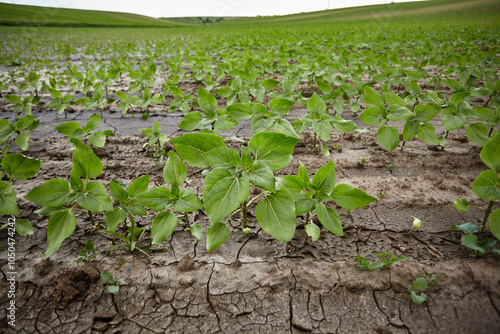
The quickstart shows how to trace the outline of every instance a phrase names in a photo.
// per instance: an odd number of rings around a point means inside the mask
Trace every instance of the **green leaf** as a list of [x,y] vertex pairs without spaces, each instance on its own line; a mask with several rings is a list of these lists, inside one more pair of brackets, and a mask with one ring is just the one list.
[[[372,88],[370,86],[366,85],[364,88],[364,103],[369,106],[376,107],[383,107],[385,102],[383,97]],[[372,125],[374,124],[369,124]]]
[[485,124],[480,122],[470,124],[465,127],[466,135],[469,140],[477,144],[482,147],[484,147],[490,140],[489,136],[488,135],[488,130]]
[[277,114],[282,117],[289,113],[289,112],[291,108],[295,103],[295,101],[290,100],[281,98],[277,98],[269,101],[268,106],[273,113]]
[[480,173],[472,183],[471,186],[472,189],[476,195],[485,200],[500,200],[500,192],[499,183],[500,181],[497,172],[491,170],[487,170]]
[[279,118],[274,122],[273,127],[276,131],[277,132],[284,134],[288,136],[293,137],[300,138],[298,134],[295,131],[293,127],[287,120],[283,118]]
[[163,186],[153,188],[136,196],[137,200],[144,205],[149,208],[156,211],[162,211],[166,210],[172,206],[173,202],[171,198],[171,193],[169,189]]
[[440,142],[436,133],[433,125],[429,123],[424,123],[426,124],[423,124],[418,128],[417,133],[419,139],[424,142],[430,143],[434,145],[439,145],[439,141]]
[[331,196],[336,202],[340,206],[345,209],[350,210],[356,209],[367,205],[376,200],[376,198],[368,195],[362,190],[351,186],[346,184],[338,184],[335,188],[331,194]]
[[113,206],[107,192],[106,188],[100,183],[96,181],[89,181],[85,186],[85,193],[77,193],[75,198],[77,203],[82,207],[92,212],[113,211]]
[[323,203],[320,202],[316,204],[316,213],[321,224],[330,232],[343,237],[343,229],[341,221],[339,216],[337,212],[333,209],[325,206]]
[[168,154],[169,157],[165,164],[163,171],[163,176],[165,181],[169,184],[178,186],[186,180],[187,174],[187,170],[184,164],[178,155],[174,151],[169,151]]
[[453,207],[457,209],[462,212],[468,212],[469,208],[469,204],[467,200],[463,199],[456,199],[453,204]]
[[17,145],[22,149],[20,150],[26,151],[28,148],[29,140],[30,136],[27,132],[23,132],[15,137],[15,141]]
[[179,220],[173,212],[162,212],[156,216],[153,220],[151,228],[151,234],[153,238],[152,244],[158,244],[166,240],[173,233],[179,222]]
[[391,152],[396,148],[397,148],[399,144],[399,140],[398,131],[396,127],[386,126],[382,126],[378,129],[377,134],[377,139],[380,145],[389,152]]
[[249,183],[249,179],[243,175],[239,177],[234,176],[231,172],[223,168],[215,168],[206,176],[205,183],[205,187],[203,190],[203,202],[210,220],[213,223],[218,222],[227,216],[239,207],[240,204],[247,200],[250,190]]
[[355,123],[351,120],[346,120],[342,118],[343,117],[336,115],[338,116],[334,116],[332,121],[331,122],[331,123],[336,130],[342,133],[347,133],[353,131],[357,127]]
[[412,119],[407,119],[403,128],[403,141],[407,141],[413,138],[417,133],[420,126],[420,122],[415,121]]
[[228,227],[224,223],[217,222],[208,228],[206,236],[207,248],[207,252],[211,252],[217,248],[225,242],[229,236],[230,231]]
[[288,242],[293,238],[296,226],[296,221],[294,200],[291,194],[286,190],[280,190],[276,192],[268,194],[265,198],[258,203],[255,210],[257,220],[262,228],[274,238],[282,242]]
[[195,236],[198,241],[201,241],[201,239],[203,235],[203,230],[202,228],[199,224],[195,223],[192,225],[191,225],[189,230],[192,235]]
[[418,290],[423,291],[427,289],[428,287],[428,283],[427,279],[423,277],[416,278],[413,284],[413,287]]
[[276,192],[275,183],[275,179],[273,171],[265,164],[264,164],[258,162],[253,165],[251,170],[248,174],[249,180],[251,184],[255,186],[263,189],[270,192]]
[[80,129],[80,125],[76,122],[75,121],[71,121],[69,122],[63,123],[55,127],[55,130],[62,134],[66,136],[71,136],[74,131]]
[[35,175],[39,170],[41,165],[39,160],[25,156],[19,153],[20,154],[8,154],[3,158],[2,163],[2,167],[6,173],[10,175],[10,177],[19,180],[23,180],[31,177]]
[[467,234],[472,233],[477,233],[478,231],[478,230],[477,226],[471,223],[464,223],[466,224],[457,225],[453,224],[449,227],[451,231],[456,230],[460,230]]
[[6,181],[0,181],[0,214],[5,215],[15,215],[19,214],[19,210],[17,204],[17,196],[14,190],[10,184]]
[[376,107],[370,107],[366,109],[360,114],[360,120],[364,123],[368,125],[376,125],[380,123],[381,122],[381,118],[379,115],[379,109]]
[[128,202],[129,198],[128,193],[123,189],[121,185],[116,182],[112,182],[114,181],[113,179],[110,183],[110,192],[114,200],[120,203],[124,203]]
[[223,147],[216,148],[204,153],[203,152],[203,157],[210,167],[215,168],[221,167],[226,168],[236,167],[241,164],[241,160],[239,154],[233,149],[225,146]]
[[307,106],[307,107],[309,114],[313,115],[317,115],[324,114],[327,112],[327,108],[325,102],[314,92],[312,96],[309,100]]
[[416,117],[413,119],[418,122],[428,122],[432,119],[439,113],[440,109],[440,107],[434,104],[419,104],[415,107]]
[[391,92],[383,92],[383,96],[386,102],[389,106],[401,106],[406,107],[406,102],[396,94]]
[[92,145],[95,147],[100,147],[98,148],[104,147],[106,140],[106,135],[102,132],[98,131],[93,134],[89,135],[88,139],[91,145]]
[[50,218],[48,222],[47,229],[47,239],[48,249],[44,254],[44,258],[47,259],[51,255],[58,250],[62,242],[72,234],[76,228],[77,220],[73,213],[66,211],[60,211],[53,214]]
[[205,89],[201,87],[199,88],[198,89],[198,101],[202,110],[209,118],[213,118],[215,115],[215,110],[217,107],[217,103],[218,105],[216,98],[209,92]]
[[15,229],[18,234],[22,236],[32,235],[33,233],[33,227],[31,223],[28,220],[24,219],[16,219],[15,222]]
[[180,191],[179,199],[175,200],[173,206],[175,210],[182,213],[187,212],[192,212],[202,208],[203,206],[202,202],[198,198],[192,191],[187,189],[184,189]]
[[129,186],[127,190],[128,195],[132,198],[134,198],[138,195],[146,191],[148,187],[149,183],[149,175],[144,175],[134,180]]
[[409,109],[407,107],[398,105],[395,105],[390,107],[390,114],[386,118],[392,121],[398,121],[410,118],[414,116],[413,112]]
[[226,146],[223,139],[219,136],[211,134],[185,134],[171,141],[175,147],[179,155],[190,165],[194,167],[205,168],[210,167],[203,157],[203,153],[218,147],[222,147]]
[[500,209],[495,209],[491,214],[489,218],[489,225],[491,232],[496,238],[500,240]]
[[238,103],[227,106],[227,112],[236,119],[241,120],[248,120],[252,118],[253,116],[252,107],[252,103]]
[[422,293],[419,295],[416,294],[415,291],[411,291],[411,298],[413,302],[417,304],[421,304],[427,300],[427,297],[425,293]]
[[119,289],[119,286],[117,285],[110,285],[106,287],[108,288],[107,289],[108,293],[114,294],[118,293]]
[[73,155],[72,159],[73,165],[72,170],[72,174],[74,171],[75,176],[87,179],[91,178],[95,178],[102,174],[103,168],[101,160],[95,155],[91,148],[83,144],[80,139],[72,138],[69,140],[74,144],[76,149]]
[[33,189],[27,194],[23,197],[27,200],[42,206],[56,207],[61,205],[65,203],[68,196],[70,192],[69,185],[67,181],[63,179],[56,178],[48,181],[41,185]]
[[20,96],[14,95],[3,95],[4,98],[10,103],[15,105],[18,104],[22,104],[22,100],[21,100]]
[[290,137],[279,133],[269,132],[262,132],[253,136],[250,140],[248,147],[250,151],[254,154],[257,162],[262,162],[268,165],[272,171],[275,171],[286,167],[291,160],[293,151],[296,144],[299,140],[298,138]]
[[180,122],[178,126],[182,129],[186,131],[192,131],[201,127],[202,125],[202,121],[203,117],[200,111],[194,111],[184,116],[183,120]]
[[479,251],[480,253],[484,253],[485,251],[485,249],[477,245],[477,240],[478,242],[477,236],[476,236],[473,234],[466,234],[462,236],[461,241],[463,245],[471,249]]
[[454,114],[451,110],[447,109],[444,109],[441,113],[442,124],[446,131],[452,131],[463,127],[466,123],[466,115],[463,113]]
[[310,223],[308,223],[305,227],[305,231],[307,235],[311,237],[313,241],[317,241],[320,235],[320,229],[317,225],[312,222]]
[[331,159],[326,165],[317,170],[311,182],[311,184],[315,190],[314,193],[319,193],[326,194],[330,192],[335,188],[336,176],[335,168],[334,164]]
[[480,154],[481,160],[491,169],[498,173],[500,172],[500,132],[491,139],[489,143],[485,145]]
[[114,279],[112,274],[106,271],[105,271],[101,273],[101,276],[107,283],[114,284]]
[[123,208],[119,207],[120,208],[115,208],[115,209],[106,213],[104,217],[104,221],[106,225],[108,231],[116,231],[117,226],[122,222],[125,221],[127,213]]
[[101,121],[101,116],[98,114],[94,114],[96,115],[92,115],[86,123],[85,128],[89,132],[94,130],[97,129]]
[[320,139],[326,142],[330,139],[330,136],[332,129],[331,123],[328,121],[319,121],[315,120],[313,123],[313,129]]
[[220,114],[222,115],[218,116],[214,123],[214,128],[221,130],[228,130],[233,128],[237,126],[239,123],[234,117],[229,114]]
[[280,82],[274,79],[269,79],[271,78],[262,80],[261,84],[263,85],[266,90],[271,90],[275,88],[279,83]]

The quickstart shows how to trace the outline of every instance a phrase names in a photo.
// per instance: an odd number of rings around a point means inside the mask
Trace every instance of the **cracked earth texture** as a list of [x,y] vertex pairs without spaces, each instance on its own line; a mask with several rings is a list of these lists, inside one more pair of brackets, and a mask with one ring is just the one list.
[[[234,221],[228,241],[212,253],[206,253],[205,237],[199,242],[180,226],[166,242],[150,253],[155,263],[151,265],[142,254],[118,252],[109,257],[102,251],[92,263],[76,265],[76,260],[87,239],[92,239],[97,249],[106,250],[111,242],[106,236],[91,230],[88,218],[81,214],[76,230],[48,260],[44,260],[47,219],[33,213],[38,207],[22,198],[30,189],[54,177],[69,178],[71,163],[70,143],[49,129],[66,120],[46,121],[37,130],[26,154],[41,160],[41,170],[34,178],[14,182],[21,211],[19,218],[27,218],[35,225],[35,233],[31,236],[17,239],[16,249],[18,274],[16,328],[6,326],[7,286],[5,278],[7,272],[6,249],[1,250],[0,332],[41,333],[383,333],[498,333],[500,329],[500,267],[498,256],[490,254],[476,260],[460,242],[461,233],[449,230],[449,225],[475,221],[483,216],[477,208],[463,214],[452,207],[455,198],[466,198],[472,205],[485,206],[470,188],[470,184],[485,167],[479,157],[480,147],[466,140],[462,130],[450,134],[450,145],[441,153],[424,143],[414,140],[405,151],[384,152],[378,145],[374,134],[332,134],[329,145],[342,144],[329,158],[312,152],[312,137],[306,132],[296,147],[292,162],[277,175],[297,173],[299,161],[306,165],[311,176],[331,158],[335,163],[338,182],[357,186],[378,200],[349,214],[338,207],[346,236],[338,237],[322,229],[319,240],[313,243],[306,234],[299,216],[296,236],[287,245],[275,240],[262,230],[255,219],[254,205],[249,208],[251,234],[244,235]],[[164,185],[162,173],[143,149],[144,139],[136,130],[159,120],[163,130],[173,137],[177,135],[175,115],[166,117],[152,117],[146,122],[105,113],[102,129],[118,129],[117,136],[109,138],[105,147],[95,151],[105,166],[99,180],[107,186],[113,177],[127,184],[139,176],[150,174],[150,187]],[[385,269],[363,271],[356,267],[355,256],[387,250],[396,256],[408,256],[409,260],[397,263]],[[428,302],[420,305],[412,303],[408,287],[416,278],[423,276],[423,270],[436,273],[440,285],[427,289]],[[203,180],[199,169],[188,167],[188,178],[184,186],[201,196]],[[108,294],[100,273],[110,271],[116,279],[125,279],[116,295]],[[207,230],[209,224],[206,214],[201,210],[189,216]],[[225,135],[227,144],[237,149],[240,144],[229,137],[249,130],[247,125]],[[148,216],[137,218],[140,226],[150,225],[155,213],[149,212]],[[419,230],[409,233],[413,219],[413,215],[424,222]],[[84,123],[88,115],[75,113],[71,118]],[[363,169],[357,164],[363,157],[367,162]],[[389,171],[385,165],[391,163],[395,166]]]

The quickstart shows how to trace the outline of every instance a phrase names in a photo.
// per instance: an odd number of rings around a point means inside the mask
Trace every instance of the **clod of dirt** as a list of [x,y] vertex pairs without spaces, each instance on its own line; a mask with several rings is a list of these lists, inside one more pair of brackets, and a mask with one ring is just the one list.
[[195,262],[189,255],[185,255],[179,262],[177,266],[177,269],[181,272],[185,272],[190,271],[195,269]]
[[54,263],[49,259],[44,259],[46,260],[41,260],[35,267],[35,272],[37,276],[43,277],[47,276],[50,272],[52,272],[54,267]]

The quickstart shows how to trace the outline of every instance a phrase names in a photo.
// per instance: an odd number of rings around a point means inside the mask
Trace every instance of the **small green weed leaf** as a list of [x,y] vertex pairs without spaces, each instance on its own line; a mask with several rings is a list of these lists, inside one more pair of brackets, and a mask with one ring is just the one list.
[[334,163],[331,159],[326,165],[317,170],[311,182],[311,186],[312,185],[316,193],[322,193],[326,194],[330,192],[334,189],[336,180],[336,175]]
[[68,196],[70,192],[69,185],[67,181],[63,179],[56,178],[48,181],[41,185],[36,187],[23,197],[30,201],[39,205],[52,207],[56,207],[61,205],[65,203]]
[[169,184],[178,186],[186,180],[187,174],[187,170],[184,164],[178,155],[174,151],[169,151],[168,154],[169,157],[166,162],[163,171],[163,176],[165,181]]
[[327,112],[327,108],[325,103],[315,92],[309,100],[307,106],[308,112],[312,115],[319,115],[324,114]]
[[47,229],[47,239],[48,249],[44,254],[45,260],[51,255],[58,250],[62,242],[67,238],[73,233],[77,223],[77,220],[73,213],[66,211],[60,211],[53,214],[50,218],[48,222]]
[[242,163],[238,152],[231,148],[225,146],[216,148],[215,148],[207,152],[203,153],[203,157],[210,167],[215,168],[221,167],[226,168],[237,167]]
[[175,210],[182,213],[187,212],[192,212],[202,208],[203,206],[202,202],[198,198],[191,190],[187,189],[180,190],[179,199],[175,200],[173,206]]
[[120,208],[115,208],[114,210],[110,211],[105,214],[104,219],[108,231],[116,231],[117,226],[122,222],[125,221],[127,213],[123,208],[119,207]]
[[173,232],[177,226],[179,222],[179,220],[173,212],[162,212],[156,216],[153,220],[151,230],[151,234],[153,238],[152,244],[158,244],[166,240]]
[[117,285],[110,285],[106,287],[108,288],[107,289],[108,293],[114,294],[118,293],[119,289],[119,286]]
[[162,211],[166,210],[171,207],[173,203],[170,190],[163,186],[159,186],[161,187],[156,187],[137,195],[136,197],[138,201],[147,207],[153,210],[158,211]]
[[421,141],[429,143],[435,145],[439,145],[439,140],[434,127],[432,124],[426,123],[421,125],[418,128],[417,133],[418,137]]
[[205,183],[205,187],[203,190],[203,202],[205,206],[207,214],[212,223],[218,222],[237,209],[242,202],[246,201],[249,195],[250,188],[249,179],[243,175],[240,177],[234,176],[229,170],[222,168],[215,168],[206,176]]
[[[364,101],[366,105],[373,107],[383,107],[385,102],[383,97],[378,93],[371,87],[367,85],[367,86],[364,87]],[[374,124],[369,124],[372,125]]]
[[202,113],[198,111],[194,111],[184,116],[183,120],[180,122],[178,126],[182,129],[186,131],[192,131],[201,127],[203,118]]
[[268,165],[272,171],[275,171],[286,167],[291,160],[293,151],[295,146],[299,140],[299,138],[291,137],[278,133],[272,132],[262,132],[255,135],[250,139],[248,147],[250,152],[254,154],[257,162],[262,162]]
[[171,141],[175,147],[179,155],[190,165],[194,167],[205,168],[210,167],[203,157],[203,153],[218,147],[222,147],[226,146],[222,137],[211,134],[185,134]]
[[338,214],[334,209],[327,207],[321,202],[316,204],[316,212],[319,220],[324,227],[330,232],[343,237],[343,229],[342,224],[340,218]]
[[490,140],[488,144],[485,145],[481,151],[480,156],[482,161],[491,169],[498,173],[500,172],[500,133],[498,133]]
[[456,230],[460,230],[467,234],[476,233],[478,232],[478,230],[477,226],[471,223],[463,223],[465,224],[457,225],[453,224],[449,227],[451,231]]
[[31,223],[28,220],[24,219],[16,219],[15,222],[15,229],[18,234],[22,236],[32,235],[33,233],[33,227]]
[[425,302],[427,299],[427,297],[425,293],[422,293],[419,295],[416,294],[415,291],[411,291],[411,298],[413,302],[417,304],[421,304]]
[[491,214],[489,218],[489,225],[491,232],[496,238],[500,240],[500,209],[495,209]]
[[485,200],[499,200],[500,198],[499,178],[497,172],[490,170],[486,170],[481,172],[472,183],[471,186],[472,189],[476,195]]
[[256,217],[261,227],[274,238],[282,242],[288,242],[293,238],[296,226],[295,205],[293,196],[286,190],[280,190],[276,192],[268,194],[265,198],[258,203],[255,209]]
[[202,235],[203,237],[203,230],[201,226],[197,223],[193,223],[195,224],[191,225],[189,230],[192,235],[195,236],[198,241],[201,241]]
[[146,191],[148,187],[149,183],[149,175],[144,175],[134,180],[129,186],[127,190],[128,195],[132,198],[134,198],[138,195]]
[[31,177],[35,175],[39,171],[40,167],[40,161],[34,158],[31,158],[19,153],[20,154],[8,154],[3,158],[2,163],[2,167],[7,174],[12,178],[19,180],[23,180]]
[[470,124],[465,127],[466,135],[469,140],[477,144],[482,147],[489,143],[490,139],[488,135],[488,130],[485,124],[480,122]]
[[75,131],[79,129],[80,129],[80,125],[76,122],[75,121],[71,121],[56,126],[55,129],[57,131],[62,134],[66,136],[71,136],[73,133]]
[[74,144],[76,149],[73,155],[72,160],[73,164],[72,171],[75,175],[75,176],[87,179],[91,178],[95,178],[101,175],[103,168],[101,160],[95,155],[91,148],[83,144],[80,139],[72,138],[69,140]]
[[77,193],[75,198],[77,203],[84,208],[92,212],[113,211],[113,206],[106,189],[100,182],[95,181],[91,181],[87,183],[85,188],[86,192],[84,193]]
[[356,209],[367,205],[376,200],[376,198],[366,194],[363,190],[356,188],[346,184],[338,184],[335,188],[331,194],[331,196],[336,202],[340,206],[345,209],[350,210]]
[[399,144],[399,140],[398,131],[396,127],[386,126],[382,126],[378,129],[377,134],[377,139],[380,145],[389,152],[391,152],[396,148],[397,148]]
[[108,283],[110,284],[114,284],[114,282],[113,275],[110,273],[106,271],[105,271],[101,273],[101,277]]
[[217,222],[208,228],[206,236],[207,248],[207,252],[211,252],[217,248],[225,242],[229,236],[230,232],[229,228],[224,224],[220,222]]
[[463,199],[456,199],[453,204],[453,207],[457,209],[462,212],[468,212],[469,208],[469,204],[467,200]]
[[270,192],[276,192],[275,183],[275,179],[273,171],[265,164],[257,162],[253,165],[251,170],[248,174],[249,180],[251,184],[255,186],[263,189]]
[[428,287],[428,283],[427,279],[423,277],[418,277],[420,278],[416,278],[413,284],[413,287],[418,290],[423,291],[427,289]]
[[313,241],[317,241],[320,235],[320,229],[317,225],[312,222],[309,222],[305,227],[305,231],[307,235],[311,237]]

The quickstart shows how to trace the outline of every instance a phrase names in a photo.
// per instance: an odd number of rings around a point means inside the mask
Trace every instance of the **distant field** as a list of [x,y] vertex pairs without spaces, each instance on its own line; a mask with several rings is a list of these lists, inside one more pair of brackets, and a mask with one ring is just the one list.
[[162,27],[185,26],[185,23],[177,22],[172,22],[141,15],[127,13],[87,10],[46,7],[19,5],[0,3],[0,25],[13,25],[50,26],[69,26],[122,27],[145,27],[149,26]]

